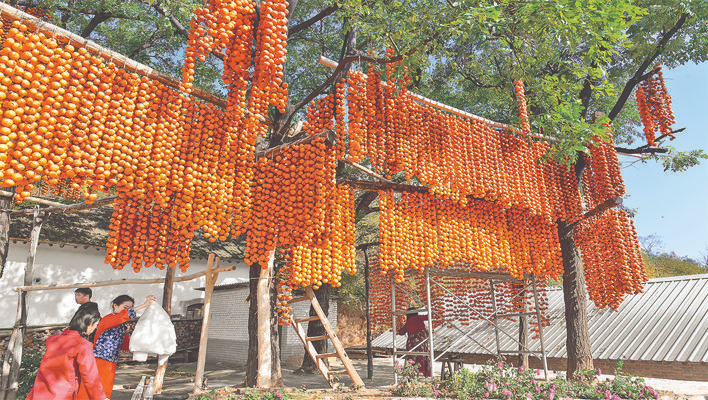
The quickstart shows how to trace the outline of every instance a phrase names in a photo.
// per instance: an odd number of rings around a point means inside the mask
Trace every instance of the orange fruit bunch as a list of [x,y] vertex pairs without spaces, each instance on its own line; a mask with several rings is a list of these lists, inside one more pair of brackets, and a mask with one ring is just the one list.
[[287,262],[292,271],[290,283],[293,287],[308,286],[318,289],[322,284],[327,283],[334,287],[339,287],[341,283],[341,277],[344,272],[351,274],[356,273],[355,256],[356,245],[355,236],[354,207],[354,193],[345,185],[338,185],[334,194],[334,205],[327,208],[327,213],[325,217],[325,224],[329,227],[327,236],[309,241],[304,241],[289,248]]
[[525,97],[525,89],[524,84],[522,80],[515,80],[515,89],[518,106],[521,128],[520,132],[522,136],[528,136],[530,133],[530,122],[528,113],[527,108],[527,103]]
[[589,297],[599,309],[608,307],[616,311],[626,294],[634,294],[643,292],[643,284],[648,279],[642,258],[636,231],[632,222],[623,210],[612,209],[582,222],[574,228],[574,236],[577,244],[583,249],[582,254]]
[[303,131],[305,131],[308,136],[312,136],[327,130],[333,129],[334,125],[333,116],[334,118],[335,99],[335,95],[329,94],[311,103],[308,107],[304,124],[303,125]]
[[[435,274],[431,278],[431,303],[434,313],[431,319],[434,327],[449,325],[456,321],[463,325],[469,325],[472,321],[493,320],[494,309],[488,280],[455,276],[455,273],[477,270],[474,265],[463,263],[456,263],[448,265],[438,264],[429,266],[436,271],[443,269],[450,274],[443,276]],[[392,322],[392,311],[405,311],[410,306],[425,308],[427,303],[425,274],[419,271],[407,274],[405,281],[395,284],[395,271],[384,271],[380,263],[379,253],[371,253],[369,257],[370,284],[369,299],[373,324],[390,326]],[[498,314],[526,312],[535,310],[533,294],[530,289],[522,290],[516,282],[495,283],[495,299]],[[547,314],[548,303],[545,280],[537,280],[539,304],[542,314]],[[397,327],[400,328],[405,320],[403,316],[396,316]],[[395,290],[396,308],[392,310],[392,294]],[[545,327],[551,322],[547,318],[541,318]],[[536,324],[531,331],[539,332]],[[530,317],[532,324],[536,320]]]
[[393,268],[396,282],[403,282],[406,269],[422,270],[427,266],[436,263],[447,265],[462,263],[474,266],[476,270],[486,271],[507,270],[513,277],[521,278],[526,273],[533,273],[540,277],[556,277],[562,273],[562,263],[555,223],[540,216],[529,215],[525,208],[504,209],[494,202],[470,199],[464,204],[426,194],[402,194],[399,201],[393,193],[380,192],[380,261],[383,272]]
[[657,72],[646,79],[637,88],[636,94],[637,104],[641,120],[644,126],[644,132],[647,139],[647,143],[652,146],[657,146],[655,139],[655,134],[669,135],[672,140],[676,137],[670,133],[671,127],[675,122],[674,116],[671,106],[671,98],[668,94],[664,81],[661,69],[661,65],[657,64],[655,68]]
[[280,268],[276,277],[277,281],[276,310],[278,317],[278,325],[290,325],[291,323],[290,319],[294,310],[289,304],[289,302],[292,298],[293,291],[298,287],[292,284],[292,268],[286,265]]
[[625,188],[621,174],[619,161],[611,135],[609,141],[603,141],[598,137],[592,138],[588,144],[590,152],[585,158],[586,166],[582,176],[582,182],[584,198],[586,209],[592,209],[607,200],[614,197],[622,197],[625,193]]
[[250,195],[250,176],[252,172],[253,144],[240,135],[239,126],[231,124],[231,114],[197,101],[159,83],[137,75],[72,45],[58,43],[56,39],[30,30],[21,22],[15,20],[7,30],[7,37],[0,52],[0,98],[3,108],[0,126],[0,187],[15,187],[17,202],[26,198],[37,185],[43,193],[74,199],[82,197],[89,203],[98,198],[98,193],[116,191],[118,195],[106,261],[118,269],[131,263],[134,269],[152,265],[188,267],[191,242],[195,230],[201,227],[210,240],[223,239],[244,229],[243,219]]
[[336,185],[335,176],[336,160],[334,155],[335,149],[326,146],[324,137],[320,137],[306,144],[293,145],[271,158],[262,158],[258,160],[255,171],[252,207],[248,227],[246,263],[259,263],[265,268],[269,253],[277,247],[287,248],[286,257],[291,272],[286,282],[294,287],[311,286],[317,288],[324,283],[340,286],[342,272],[355,273],[354,254],[355,250],[354,195],[348,187]]

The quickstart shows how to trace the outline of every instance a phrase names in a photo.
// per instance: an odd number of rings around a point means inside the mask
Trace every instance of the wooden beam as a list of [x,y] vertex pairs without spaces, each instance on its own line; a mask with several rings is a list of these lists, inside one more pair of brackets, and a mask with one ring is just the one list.
[[[89,53],[114,63],[126,70],[158,81],[164,85],[180,91],[181,81],[177,79],[164,74],[112,50],[102,47],[94,42],[61,28],[43,21],[33,16],[16,9],[3,2],[0,6],[0,15],[6,20],[20,20],[34,30],[42,32],[46,35],[73,45],[73,46],[85,48]],[[227,108],[227,101],[206,91],[193,87],[188,94],[223,108]],[[255,115],[258,121],[269,127],[273,127],[273,122],[263,116]]]
[[393,183],[388,179],[373,171],[359,164],[345,159],[346,160],[342,160],[342,162],[368,175],[373,177],[382,182]]
[[392,190],[398,192],[410,192],[427,193],[429,192],[428,187],[394,183],[392,182],[376,182],[366,181],[344,178],[339,178],[337,182],[341,184],[345,184],[355,189],[371,191],[379,191]]
[[[109,196],[96,200],[92,203],[80,203],[68,205],[62,205],[51,207],[43,208],[42,211],[47,213],[54,212],[71,213],[83,211],[96,208],[107,205],[113,204],[116,200],[116,196]],[[26,215],[31,214],[32,209],[23,209],[21,210],[13,210],[10,214],[11,216]]]
[[[27,196],[26,200],[32,201],[37,203],[52,206],[64,206],[65,204],[48,200],[41,198],[31,196]],[[16,194],[15,193],[3,190],[0,190],[0,195],[7,197],[12,197]]]
[[[28,293],[25,291],[18,292],[19,298],[16,322],[9,342],[8,343],[3,363],[2,372],[2,379],[0,387],[0,396],[5,400],[16,400],[19,387],[19,377],[24,339],[24,335],[26,330],[27,312],[27,297]],[[33,226],[30,235],[30,246],[24,272],[24,286],[31,286],[34,281],[34,269],[37,246],[39,236],[43,223],[49,214],[45,213],[36,205],[33,211]]]
[[[9,213],[1,210],[10,210],[12,206],[13,197],[0,194],[0,277],[2,278],[9,250],[9,244],[10,240],[9,233],[11,219]],[[2,394],[0,394],[0,398],[2,398]]]
[[272,157],[282,152],[287,150],[289,147],[297,145],[306,144],[316,139],[324,136],[326,137],[325,142],[328,146],[332,146],[336,141],[336,133],[332,130],[327,130],[315,135],[309,136],[299,140],[293,142],[287,143],[265,150],[256,152],[256,159],[264,157]]
[[[205,361],[208,338],[208,332],[210,321],[210,317],[211,299],[215,282],[219,274],[212,271],[212,267],[214,260],[214,254],[210,254],[206,269],[205,295],[203,309],[203,314],[202,327],[200,335],[200,340],[197,365],[194,383],[193,393],[196,394],[202,390],[203,384]],[[216,257],[216,269],[218,270],[219,257]]]
[[[106,286],[128,284],[151,284],[162,283],[166,280],[163,278],[159,279],[125,279],[110,281],[105,281],[91,282],[76,284],[61,284],[14,287],[12,291],[19,291],[17,290],[28,291],[64,289]],[[186,276],[174,278],[174,282],[188,281],[206,275],[207,271],[204,271]],[[236,266],[232,266],[228,267],[218,268],[212,270],[212,273],[219,273],[234,270],[238,267]]]

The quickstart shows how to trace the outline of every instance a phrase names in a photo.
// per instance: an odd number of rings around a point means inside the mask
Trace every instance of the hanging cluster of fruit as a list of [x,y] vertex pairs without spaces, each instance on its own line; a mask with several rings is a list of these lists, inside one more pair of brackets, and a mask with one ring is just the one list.
[[519,80],[515,80],[515,90],[518,103],[518,107],[520,118],[521,127],[520,132],[522,136],[528,136],[530,133],[530,122],[528,113],[527,108],[527,103],[525,97],[525,89],[523,81]]
[[[183,88],[189,92],[192,86],[196,61],[204,61],[209,53],[222,54],[224,67],[222,79],[228,87],[227,112],[229,133],[238,139],[236,156],[231,163],[234,208],[231,234],[235,236],[245,231],[250,215],[251,188],[253,184],[255,143],[258,136],[265,136],[267,127],[257,120],[268,114],[268,107],[272,105],[282,112],[287,104],[287,83],[283,82],[284,63],[286,59],[287,23],[287,0],[262,0],[257,11],[255,0],[223,1],[208,1],[207,7],[196,10],[191,26],[183,71]],[[258,23],[256,27],[256,14],[258,14]],[[255,56],[251,55],[255,46]]]
[[655,67],[656,73],[645,79],[637,89],[636,94],[637,104],[642,122],[644,126],[644,132],[647,139],[647,143],[652,146],[657,146],[655,140],[657,131],[661,135],[669,135],[673,141],[674,137],[671,133],[671,127],[675,122],[674,115],[671,106],[671,98],[668,94],[664,81],[660,64]]
[[[349,74],[349,146],[350,160],[367,156],[377,170],[387,176],[402,172],[409,179],[415,177],[435,194],[464,202],[467,196],[498,202],[505,207],[517,205],[529,209],[533,214],[546,216],[553,220],[561,219],[573,222],[579,218],[581,210],[580,196],[575,177],[569,170],[550,161],[546,164],[538,163],[539,158],[548,151],[549,144],[538,142],[529,147],[526,140],[505,129],[498,129],[484,121],[443,113],[438,109],[420,104],[403,89],[398,92],[382,89],[380,73],[372,70],[365,79],[361,73]],[[391,88],[394,83],[389,81],[386,88]]]
[[380,214],[380,263],[383,271],[394,270],[397,283],[403,282],[406,269],[422,270],[427,266],[436,264],[445,265],[464,263],[476,270],[489,271],[504,271],[519,279],[526,273],[532,273],[540,277],[550,276],[555,277],[563,273],[559,244],[555,225],[539,216],[530,215],[525,210],[514,207],[506,210],[497,203],[471,199],[464,204],[427,194],[403,194],[397,202],[393,193],[380,192],[379,196]]
[[285,280],[295,288],[300,285],[317,288],[324,283],[339,286],[342,272],[346,270],[351,273],[355,272],[354,257],[355,245],[354,230],[354,199],[352,191],[347,187],[336,184],[335,175],[336,161],[333,148],[325,143],[325,137],[319,137],[306,144],[293,145],[272,157],[259,159],[256,166],[251,215],[248,227],[246,262],[250,264],[254,263],[267,264],[269,254],[277,247],[282,247],[290,269]]
[[634,294],[643,292],[643,284],[648,279],[638,243],[638,237],[632,221],[624,210],[616,210],[612,209],[580,223],[574,230],[575,241],[582,250],[582,254],[589,297],[600,308],[609,307],[616,311],[623,300],[625,294]]
[[[77,198],[77,193],[90,203],[97,198],[97,191],[109,192],[114,189],[119,193],[112,224],[106,261],[118,269],[132,261],[134,269],[154,264],[160,267],[177,264],[186,269],[189,249],[194,230],[202,227],[211,240],[228,238],[239,197],[234,183],[239,172],[234,166],[242,144],[238,132],[232,129],[224,112],[211,105],[206,105],[148,78],[138,76],[70,44],[61,44],[54,38],[36,32],[20,21],[14,21],[9,29],[0,56],[0,100],[4,109],[0,123],[0,187],[15,187],[17,201],[23,200],[35,186],[42,185],[41,190],[67,198]],[[158,229],[148,222],[162,220]]]
[[[599,215],[582,221],[574,229],[575,242],[582,250],[585,274],[589,296],[599,308],[609,307],[616,310],[621,303],[625,294],[633,294],[641,292],[643,283],[648,280],[635,228],[624,210],[609,210]],[[603,141],[597,137],[593,138],[588,145],[590,152],[585,158],[586,165],[582,181],[584,197],[586,208],[593,209],[610,198],[624,196],[625,190],[612,137],[607,126],[610,141]]]
[[[472,269],[469,264],[455,263],[444,266],[447,276],[433,276],[431,284],[431,306],[434,311],[431,318],[433,326],[452,325],[454,321],[462,325],[468,325],[474,321],[492,321],[494,317],[494,308],[489,280],[455,276],[456,272],[464,273]],[[391,271],[386,271],[380,263],[379,255],[375,253],[369,256],[370,285],[369,298],[372,322],[376,325],[392,325],[392,311],[402,312],[411,306],[424,309],[427,303],[425,277],[424,273],[415,274],[408,277],[405,282],[395,284],[395,310],[392,310]],[[534,311],[535,307],[532,289],[521,284],[517,281],[494,284],[494,297],[499,317],[509,314]],[[548,303],[545,282],[540,280],[537,283],[540,309],[544,326],[550,325],[547,315]],[[397,316],[396,321],[398,329],[404,322],[403,316]],[[532,330],[538,332],[537,324],[532,316],[529,320],[533,326]],[[518,317],[508,319],[518,322]]]

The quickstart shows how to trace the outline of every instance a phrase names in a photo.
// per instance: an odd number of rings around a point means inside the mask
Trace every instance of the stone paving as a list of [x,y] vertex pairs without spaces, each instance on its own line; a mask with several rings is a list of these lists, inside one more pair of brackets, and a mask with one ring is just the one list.
[[[193,383],[187,381],[195,376],[196,362],[186,364],[171,364],[168,369],[163,390],[164,397],[156,397],[155,400],[178,400],[180,394],[192,393]],[[696,382],[645,378],[646,383],[658,390],[680,394],[680,396],[666,395],[661,396],[662,399],[708,400],[708,382]],[[155,365],[143,363],[130,365],[120,365],[117,372],[112,400],[130,400],[134,389],[126,389],[122,385],[135,385],[139,382],[142,375],[149,376],[154,376]],[[387,391],[393,386],[392,362],[390,358],[374,358],[374,379],[367,379],[367,363],[365,359],[353,359],[352,361],[367,388]],[[246,370],[237,368],[227,368],[222,366],[206,364],[206,376],[208,389],[216,389],[228,386],[234,387],[243,384]],[[296,375],[292,372],[298,367],[282,366],[282,373],[285,386],[291,388],[300,388],[304,385],[308,390],[317,389],[330,389],[329,385],[320,374],[312,375]],[[352,382],[346,374],[339,383],[347,388]],[[331,368],[335,370],[343,369],[338,360],[333,360]],[[435,374],[439,377],[440,369],[440,363],[435,363]],[[607,379],[613,376],[603,375],[600,379]],[[322,398],[329,398],[324,392]]]

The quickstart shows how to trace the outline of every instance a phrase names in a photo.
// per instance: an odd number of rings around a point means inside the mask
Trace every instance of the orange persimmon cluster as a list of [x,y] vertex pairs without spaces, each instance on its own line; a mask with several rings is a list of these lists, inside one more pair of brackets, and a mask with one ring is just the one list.
[[468,196],[498,202],[505,207],[517,205],[550,221],[560,219],[574,222],[579,218],[582,208],[578,183],[573,173],[552,161],[540,164],[539,159],[550,149],[550,144],[539,142],[529,145],[525,139],[506,129],[500,129],[487,121],[471,118],[462,118],[419,103],[405,89],[395,90],[395,82],[389,80],[383,88],[381,74],[372,67],[367,76],[356,72],[350,73],[347,81],[349,93],[348,111],[349,117],[349,159],[356,160],[366,156],[377,170],[387,176],[402,172],[409,181],[414,177],[422,184],[429,187],[433,194],[463,203]]
[[297,287],[291,283],[291,277],[292,275],[290,266],[283,266],[278,273],[277,280],[276,311],[278,315],[278,325],[290,325],[291,321],[290,320],[293,310],[289,303],[292,298],[292,293]]
[[616,311],[623,300],[625,294],[634,294],[643,292],[643,283],[648,280],[635,228],[624,210],[609,210],[598,216],[583,221],[574,228],[574,235],[576,242],[582,249],[582,254],[589,297],[597,307],[603,308],[608,307]]
[[589,155],[585,157],[586,167],[582,176],[582,182],[585,205],[586,209],[592,209],[607,200],[616,197],[622,197],[625,193],[625,188],[621,174],[619,162],[617,154],[611,134],[609,134],[609,141],[604,141],[595,135],[588,143]]
[[518,109],[519,111],[521,128],[520,132],[522,136],[526,136],[530,134],[530,122],[528,113],[527,108],[527,103],[525,97],[525,89],[524,84],[522,80],[515,80],[515,89],[518,105]]
[[[477,270],[476,266],[463,263],[448,264],[439,264],[430,267],[434,269],[443,269],[449,274],[442,276],[436,273],[434,278],[436,283],[431,285],[431,305],[434,311],[432,318],[433,326],[449,325],[456,321],[463,325],[469,325],[472,321],[493,320],[494,307],[488,280],[469,278],[454,276],[455,272],[464,272]],[[424,309],[427,302],[424,273],[409,274],[404,282],[395,284],[395,271],[384,271],[380,263],[379,253],[369,254],[370,287],[369,296],[372,322],[377,325],[391,325],[392,321],[391,315],[393,311],[403,311],[413,305]],[[522,290],[517,281],[494,284],[494,289],[497,311],[500,315],[534,310],[534,300],[530,289]],[[537,280],[539,307],[543,316],[547,313],[548,305],[545,280]],[[395,310],[392,310],[392,283],[394,283],[395,297]],[[398,327],[404,322],[404,318],[400,316],[396,318]],[[542,319],[543,326],[548,326],[549,322],[547,317]],[[537,325],[532,329],[537,332]]]
[[498,203],[472,199],[467,200],[464,204],[425,194],[403,194],[398,202],[392,193],[380,192],[380,263],[383,271],[395,270],[395,282],[403,282],[406,269],[422,269],[437,262],[443,265],[466,263],[481,271],[504,269],[514,277],[522,278],[524,273],[533,273],[540,277],[556,277],[562,273],[562,263],[555,224],[538,216],[529,215],[525,210],[517,208],[504,209]]
[[637,89],[636,94],[637,104],[641,119],[644,126],[644,132],[647,139],[647,143],[652,146],[657,146],[655,139],[656,131],[663,135],[668,135],[672,140],[676,137],[671,134],[671,127],[675,122],[674,116],[671,106],[671,98],[668,94],[664,81],[660,64],[655,67],[656,73],[645,79]]
[[262,158],[257,161],[251,215],[247,240],[246,263],[259,263],[265,267],[269,253],[279,246],[287,249],[286,256],[291,273],[289,281],[296,285],[319,287],[324,283],[339,286],[342,271],[346,270],[351,273],[355,272],[354,257],[354,197],[347,186],[336,186],[335,175],[336,161],[333,148],[327,146],[323,136],[305,144],[294,145],[271,158]]
[[[250,197],[250,189],[242,191],[234,183],[253,170],[250,164],[236,162],[248,158],[243,149],[247,147],[229,121],[228,114],[211,105],[206,105],[148,78],[141,77],[69,44],[62,45],[54,38],[29,30],[25,24],[15,20],[7,31],[7,38],[0,52],[0,99],[3,109],[0,119],[0,187],[15,187],[16,200],[21,201],[39,184],[43,192],[66,198],[81,196],[89,203],[95,200],[98,192],[118,192],[106,259],[114,268],[121,268],[131,262],[134,269],[154,264],[160,267],[179,263],[183,269],[188,266],[189,250],[194,231],[201,227],[210,240],[223,239],[243,229],[243,223],[235,219],[243,208],[242,193]],[[160,220],[159,228],[152,226]]]

